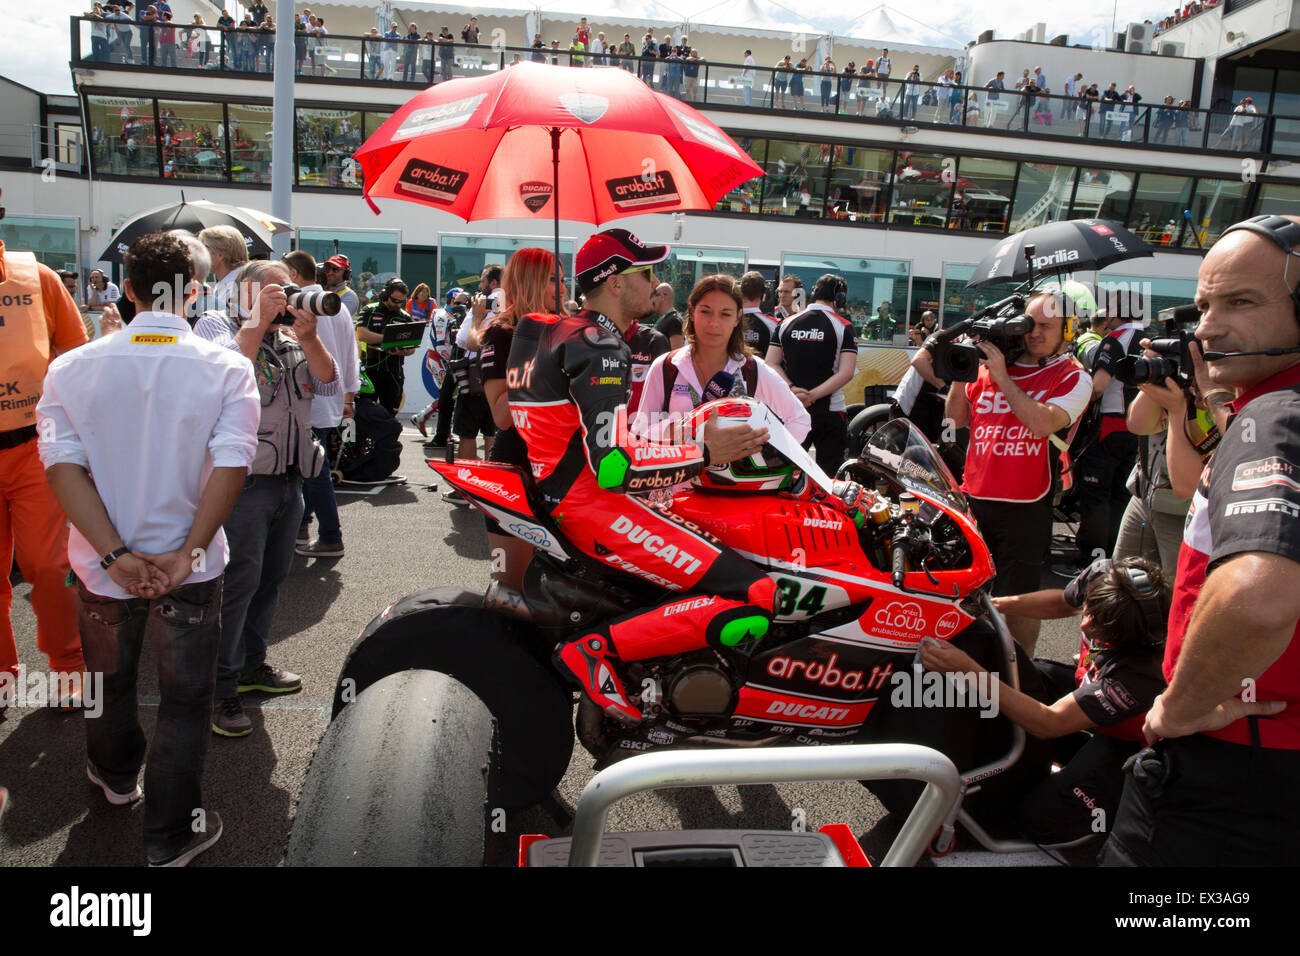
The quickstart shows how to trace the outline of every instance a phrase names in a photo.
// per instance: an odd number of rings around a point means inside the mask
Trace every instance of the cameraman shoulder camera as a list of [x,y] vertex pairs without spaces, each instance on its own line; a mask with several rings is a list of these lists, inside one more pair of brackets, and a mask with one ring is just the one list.
[[[1068,354],[1067,341],[1072,338],[1073,300],[1060,292],[1038,292],[1025,303],[1023,315],[1014,315],[1016,302],[1000,303],[995,318],[974,323],[970,329],[981,357],[978,371],[967,384],[950,388],[945,409],[953,427],[970,426],[970,442],[962,485],[998,569],[994,595],[1021,594],[1038,588],[1043,556],[1050,540],[1052,517],[1051,435],[1074,424],[1091,399],[1091,379]],[[1008,624],[1020,642],[1031,654],[1037,638],[1037,622],[1013,616]]]

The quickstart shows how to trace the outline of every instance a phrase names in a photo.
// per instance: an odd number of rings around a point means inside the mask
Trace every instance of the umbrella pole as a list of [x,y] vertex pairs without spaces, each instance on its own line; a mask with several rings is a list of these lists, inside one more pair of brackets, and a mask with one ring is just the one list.
[[553,210],[555,277],[555,315],[562,315],[561,299],[562,295],[560,272],[559,208],[558,190],[559,168],[559,144],[561,129],[556,127],[550,130],[552,149],[553,175],[553,192],[552,196]]

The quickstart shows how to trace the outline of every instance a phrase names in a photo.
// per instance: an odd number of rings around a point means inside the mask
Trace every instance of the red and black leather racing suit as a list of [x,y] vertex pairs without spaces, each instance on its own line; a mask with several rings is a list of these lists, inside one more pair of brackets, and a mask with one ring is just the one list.
[[[575,317],[531,314],[518,321],[508,363],[507,384],[512,417],[527,446],[533,472],[549,514],[571,544],[610,568],[656,584],[672,593],[662,605],[612,622],[604,635],[622,660],[638,660],[686,652],[706,645],[741,647],[767,633],[774,604],[774,583],[756,567],[683,517],[649,505],[630,494],[678,485],[707,467],[707,449],[698,444],[652,444],[636,439],[626,427],[630,358],[629,346],[613,321],[601,313],[586,310]],[[634,721],[640,712],[624,703],[617,677],[602,671],[604,648],[594,634],[572,644],[560,655],[610,715]],[[591,673],[583,674],[573,658],[577,647],[599,653],[581,655]],[[683,603],[677,595],[688,591],[711,597]]]

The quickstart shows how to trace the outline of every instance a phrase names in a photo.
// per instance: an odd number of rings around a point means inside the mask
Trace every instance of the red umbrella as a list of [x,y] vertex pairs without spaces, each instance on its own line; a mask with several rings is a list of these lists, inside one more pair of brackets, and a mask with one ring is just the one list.
[[388,120],[353,154],[364,172],[365,198],[378,213],[371,197],[388,197],[423,203],[469,221],[505,218],[553,218],[558,264],[559,218],[595,224],[638,214],[710,208],[731,188],[764,172],[731,138],[689,105],[653,91],[629,72],[616,68],[581,69],[526,62],[481,78],[447,81],[419,93]]

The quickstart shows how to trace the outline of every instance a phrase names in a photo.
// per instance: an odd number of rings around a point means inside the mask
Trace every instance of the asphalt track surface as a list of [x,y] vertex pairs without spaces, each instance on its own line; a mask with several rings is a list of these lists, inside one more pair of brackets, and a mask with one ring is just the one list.
[[[221,841],[194,864],[205,866],[276,866],[282,862],[298,800],[316,745],[326,728],[335,681],[346,652],[364,626],[394,600],[410,592],[434,586],[485,587],[488,579],[488,546],[481,516],[471,509],[452,506],[426,487],[438,477],[426,465],[418,433],[406,428],[401,469],[409,484],[387,487],[375,495],[345,494],[339,500],[347,553],[342,559],[310,560],[298,556],[282,589],[271,640],[270,662],[303,675],[303,691],[279,697],[248,695],[254,732],[243,739],[210,738],[203,782],[205,804],[221,813],[225,828]],[[143,866],[142,807],[112,808],[85,776],[84,717],[47,708],[12,709],[0,728],[0,783],[11,790],[10,804],[0,823],[0,867],[22,866]],[[810,830],[829,822],[846,822],[863,834],[885,815],[882,806],[858,783],[847,782],[667,790],[631,798],[615,806],[607,819],[610,830],[750,827],[787,830],[800,814]],[[519,833],[567,834],[567,817],[591,775],[591,757],[578,744],[555,807],[512,813],[506,821],[506,833],[491,837],[488,862],[511,865]],[[12,615],[21,659],[29,669],[49,666],[36,647],[35,623],[25,582],[16,584]],[[1077,621],[1044,622],[1037,655],[1068,661],[1078,647]],[[140,721],[147,735],[152,731],[157,709],[156,669],[147,645],[140,663]],[[1062,586],[1063,580],[1047,575],[1043,586]]]

